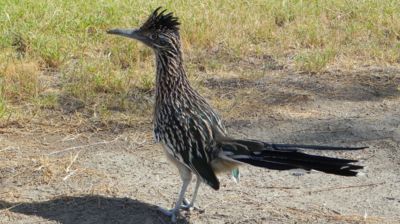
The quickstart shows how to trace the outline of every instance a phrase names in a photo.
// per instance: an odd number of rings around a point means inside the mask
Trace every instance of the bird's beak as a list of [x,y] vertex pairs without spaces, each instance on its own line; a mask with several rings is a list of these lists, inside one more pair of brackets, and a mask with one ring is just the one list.
[[110,29],[112,30],[108,30],[107,33],[110,34],[122,36],[135,39],[142,41],[144,40],[144,38],[141,34],[139,30],[140,29]]

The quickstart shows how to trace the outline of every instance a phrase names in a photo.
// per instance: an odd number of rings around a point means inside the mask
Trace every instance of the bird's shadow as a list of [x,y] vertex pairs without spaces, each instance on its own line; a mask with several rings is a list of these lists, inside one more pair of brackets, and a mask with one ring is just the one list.
[[[12,203],[0,200],[0,212],[3,210],[8,210],[15,213],[19,213],[27,215],[38,216],[48,220],[53,220],[59,223],[66,224],[113,223],[170,223],[170,218],[164,215],[159,211],[157,206],[136,200],[127,198],[116,198],[93,195],[86,196],[73,197],[69,196],[56,198],[51,200],[40,202]],[[188,223],[188,221],[182,216],[178,221],[178,223]]]

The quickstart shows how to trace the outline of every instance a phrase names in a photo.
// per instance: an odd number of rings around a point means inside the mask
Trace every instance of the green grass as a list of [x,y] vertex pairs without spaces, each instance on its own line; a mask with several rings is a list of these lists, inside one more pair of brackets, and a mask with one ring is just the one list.
[[299,70],[306,71],[313,73],[317,73],[323,71],[329,63],[333,61],[336,55],[336,51],[332,49],[328,48],[317,51],[313,51],[302,53],[297,54],[295,58],[295,62]]
[[[99,1],[61,0],[1,0],[0,5],[0,91],[1,105],[13,106],[25,102],[47,108],[57,108],[57,96],[45,94],[48,89],[57,88],[58,93],[72,96],[81,100],[88,106],[101,105],[97,108],[106,108],[113,107],[115,99],[121,99],[119,105],[125,110],[140,108],[145,105],[130,105],[127,99],[135,88],[146,92],[154,87],[154,60],[151,50],[136,42],[104,34],[106,29],[117,27],[135,27],[145,20],[151,11],[158,6],[164,6],[181,18],[182,39],[191,78],[195,78],[200,67],[208,72],[235,70],[236,63],[251,57],[261,57],[271,55],[283,65],[291,65],[296,70],[315,73],[323,72],[331,66],[354,68],[364,65],[398,65],[400,61],[400,3],[396,0],[365,0],[361,1],[341,0],[291,0],[219,1],[207,0],[197,3],[182,0],[172,1],[103,0]],[[53,77],[54,87],[43,81],[43,77]]]
[[0,119],[4,118],[5,116],[6,118],[7,112],[7,108],[5,103],[4,100],[0,98]]

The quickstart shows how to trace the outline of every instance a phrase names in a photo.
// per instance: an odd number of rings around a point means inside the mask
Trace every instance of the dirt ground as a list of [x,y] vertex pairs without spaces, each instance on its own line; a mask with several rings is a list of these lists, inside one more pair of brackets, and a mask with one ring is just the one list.
[[[236,137],[259,139],[281,143],[293,143],[358,146],[370,146],[364,151],[326,153],[330,155],[361,160],[365,168],[361,176],[349,178],[313,172],[306,174],[298,170],[281,172],[265,170],[248,166],[241,168],[242,177],[239,184],[234,183],[227,174],[220,176],[222,186],[219,192],[203,185],[200,189],[197,205],[205,211],[182,212],[179,223],[331,223],[400,223],[400,70],[393,68],[368,68],[354,72],[335,71],[323,74],[302,74],[283,71],[268,71],[265,76],[252,79],[241,79],[233,76],[215,79],[211,76],[205,80],[202,92],[213,102],[223,101],[228,103],[216,106],[226,118],[225,122],[229,132]],[[74,129],[69,126],[76,121],[65,118],[62,124],[50,120],[23,125],[16,123],[0,129],[0,223],[61,223],[65,224],[90,223],[169,223],[169,219],[159,212],[156,206],[172,207],[181,183],[176,170],[164,157],[161,147],[153,143],[150,119],[132,127],[117,125],[111,130]]]

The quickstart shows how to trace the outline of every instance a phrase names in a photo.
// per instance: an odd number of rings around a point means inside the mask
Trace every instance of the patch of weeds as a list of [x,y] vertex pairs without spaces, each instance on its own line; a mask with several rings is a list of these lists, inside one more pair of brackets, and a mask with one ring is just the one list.
[[110,60],[113,65],[118,67],[122,70],[125,70],[130,68],[133,64],[138,62],[140,60],[140,56],[141,56],[140,52],[138,49],[138,45],[130,41],[125,41],[127,42],[119,42],[113,43],[114,47],[112,48],[108,48],[106,52],[106,54],[110,54]]
[[206,59],[205,58],[206,67],[212,71],[215,70],[221,70],[223,66],[223,64],[221,63],[222,62],[213,58],[212,58],[208,60]]
[[298,55],[295,57],[295,61],[296,67],[300,70],[304,72],[315,73],[319,73],[323,71],[327,66],[330,62],[332,62],[336,55],[335,51],[331,49],[324,49],[326,50],[321,50],[303,53]]
[[63,86],[65,93],[82,100],[87,103],[93,103],[96,97],[99,93],[118,94],[125,92],[130,80],[126,80],[123,72],[112,70],[113,67],[110,61],[105,60],[102,58],[97,58],[96,60],[86,61],[79,61],[65,68],[64,78],[63,82],[66,84]]
[[5,100],[4,99],[0,97],[0,119],[5,118],[8,113],[8,111]]
[[54,68],[58,68],[62,64],[63,58],[64,53],[61,48],[61,44],[58,42],[61,40],[55,40],[51,38],[53,37],[47,36],[45,37],[41,36],[34,39],[32,39],[32,47],[34,52],[33,53],[38,55],[44,62],[45,63],[45,67]]
[[20,35],[15,35],[13,38],[12,42],[12,46],[13,46],[19,58],[24,57],[28,49],[28,44],[27,44],[25,39]]
[[59,103],[58,95],[54,94],[45,94],[47,95],[42,95],[38,97],[35,99],[35,103],[42,109],[56,109]]
[[6,99],[16,101],[24,100],[33,99],[38,95],[41,89],[38,79],[40,71],[40,66],[35,62],[31,61],[19,60],[8,62],[0,71],[0,76],[3,87],[2,89],[3,95]]
[[317,48],[324,47],[327,41],[325,40],[328,38],[323,29],[323,26],[317,22],[314,22],[316,23],[300,25],[296,30],[294,35],[296,35],[296,38],[303,48]]
[[112,114],[110,110],[109,110],[107,106],[104,102],[102,103],[101,104],[97,110],[99,118],[102,120],[108,120],[111,116]]
[[278,27],[282,27],[288,23],[294,21],[295,17],[294,13],[291,11],[290,10],[281,8],[282,9],[277,9],[273,12],[274,16],[274,21],[276,26],[277,25]]
[[140,82],[139,84],[141,89],[146,92],[152,90],[154,88],[155,78],[153,74],[146,74],[140,77]]

